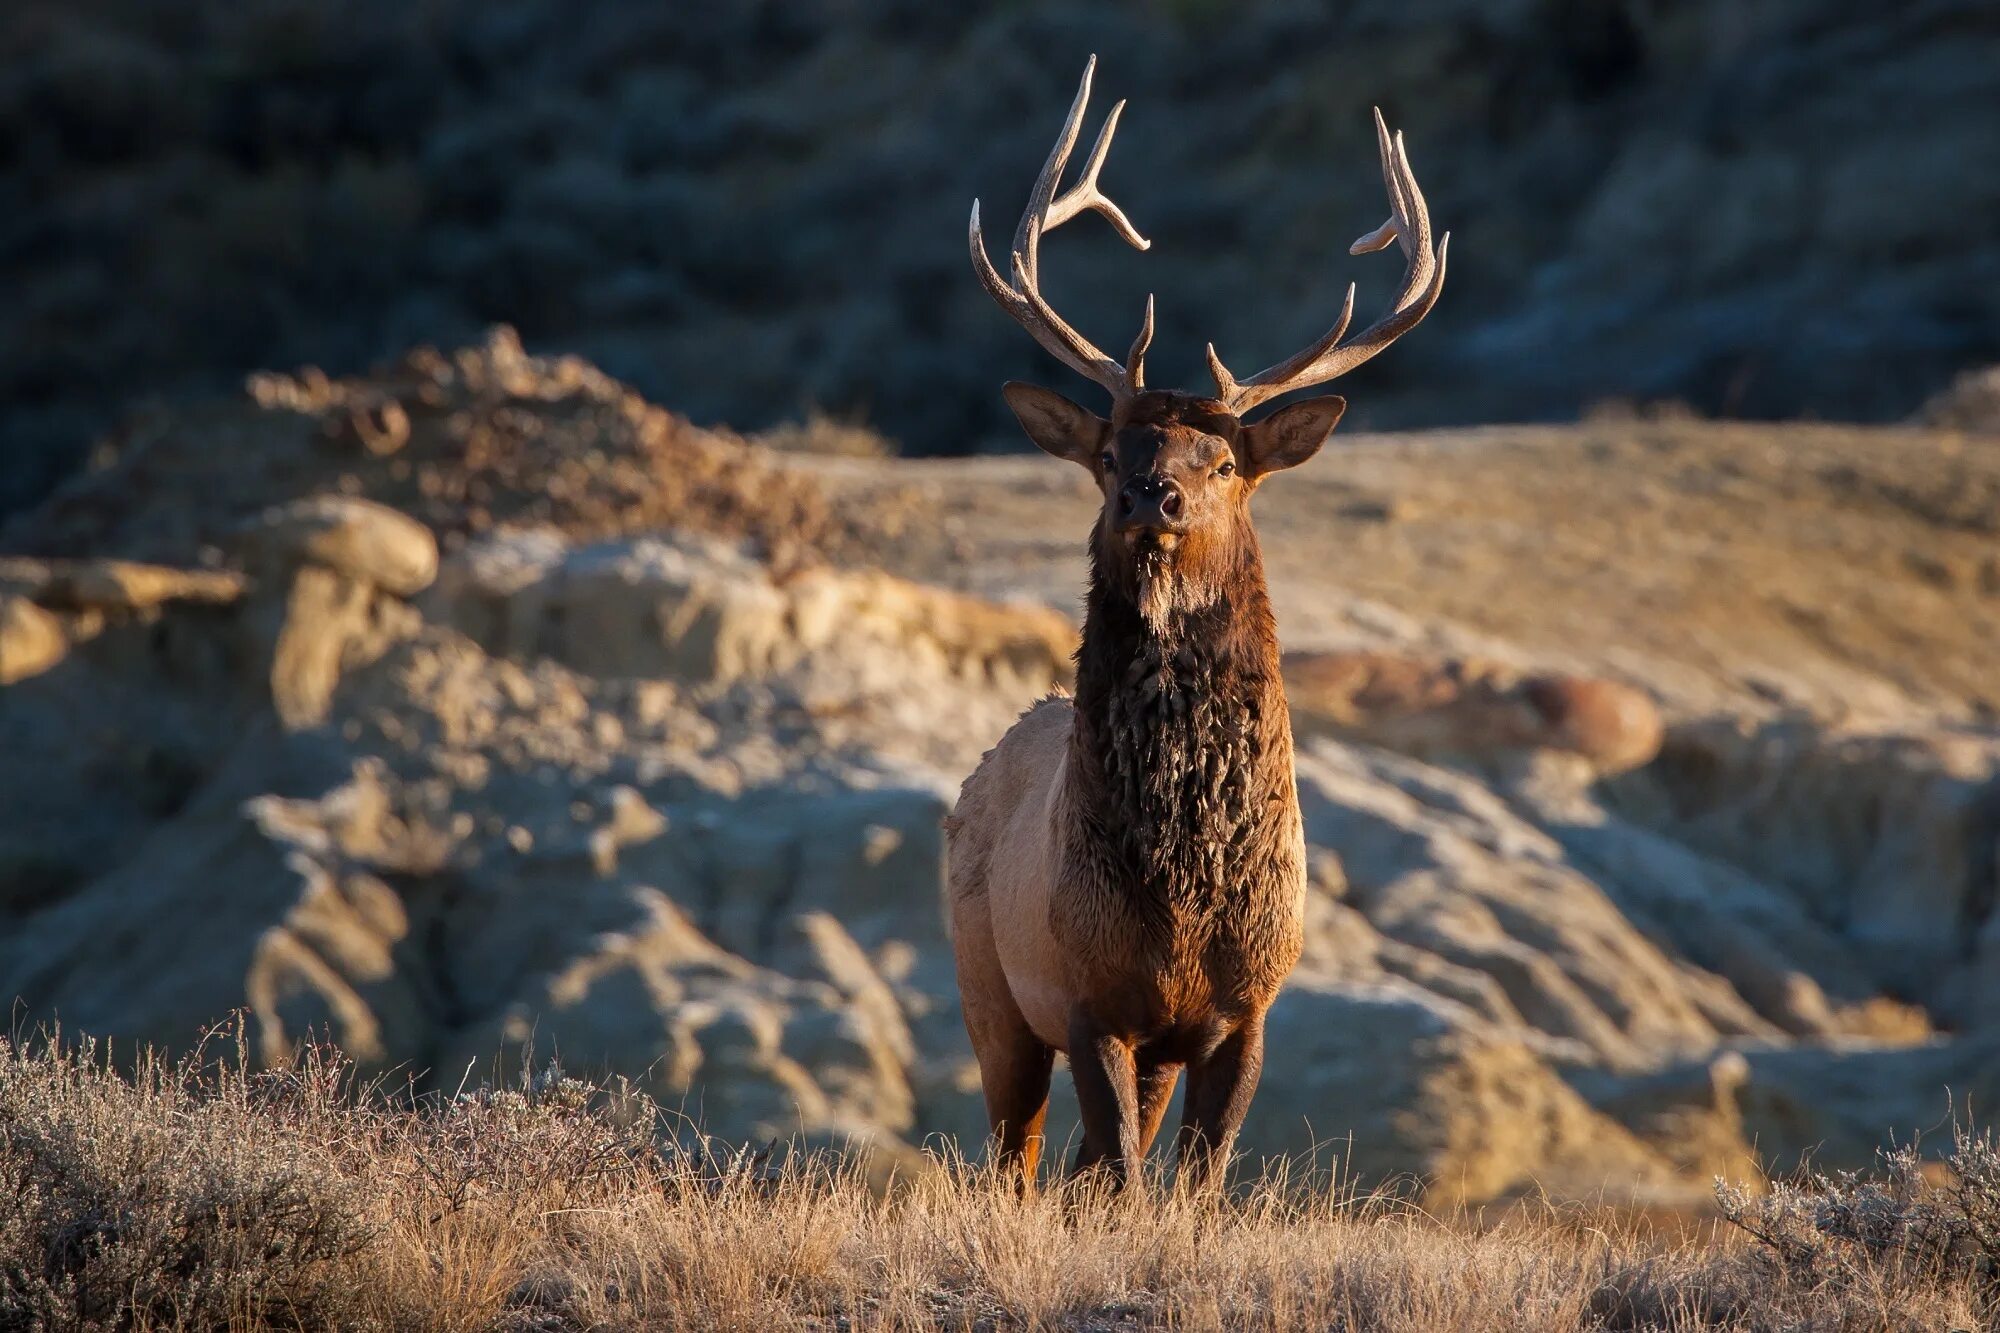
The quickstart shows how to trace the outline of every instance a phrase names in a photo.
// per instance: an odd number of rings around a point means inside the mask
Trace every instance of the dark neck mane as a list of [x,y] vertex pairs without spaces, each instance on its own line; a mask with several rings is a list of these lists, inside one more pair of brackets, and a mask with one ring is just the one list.
[[1294,802],[1289,724],[1278,667],[1277,634],[1254,536],[1242,546],[1215,596],[1198,609],[1173,611],[1159,624],[1149,623],[1130,593],[1117,586],[1095,554],[1078,669],[1071,769],[1086,823],[1092,825],[1109,860],[1105,870],[1132,890],[1191,906],[1209,900],[1254,867],[1246,863],[1268,853],[1279,802]]

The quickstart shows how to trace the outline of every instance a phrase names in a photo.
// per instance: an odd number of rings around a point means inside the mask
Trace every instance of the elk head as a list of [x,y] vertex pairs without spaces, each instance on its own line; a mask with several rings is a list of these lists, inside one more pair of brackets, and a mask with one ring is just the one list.
[[1388,312],[1352,339],[1344,341],[1356,297],[1352,283],[1334,327],[1311,345],[1246,380],[1236,380],[1209,344],[1206,354],[1217,391],[1212,397],[1144,387],[1144,359],[1154,333],[1154,303],[1149,295],[1142,324],[1122,364],[1105,355],[1058,315],[1039,292],[1040,237],[1085,211],[1097,211],[1131,246],[1150,247],[1098,181],[1125,103],[1117,103],[1106,118],[1078,182],[1058,195],[1059,180],[1078,138],[1096,63],[1093,55],[1051,154],[1039,175],[1015,234],[1008,279],[1001,276],[987,255],[975,199],[968,228],[972,263],[986,291],[1051,355],[1111,393],[1111,415],[1105,419],[1049,389],[1018,382],[1007,383],[1003,394],[1029,437],[1044,451],[1090,469],[1105,496],[1094,548],[1100,570],[1156,624],[1172,610],[1190,610],[1213,601],[1255,544],[1247,502],[1264,477],[1312,458],[1330,436],[1345,409],[1345,399],[1330,395],[1294,402],[1253,423],[1241,418],[1280,394],[1328,382],[1370,359],[1422,320],[1437,300],[1444,280],[1448,233],[1433,247],[1429,218],[1399,134],[1390,135],[1378,109],[1374,121],[1391,216],[1350,246],[1353,255],[1399,246],[1406,260],[1405,280]]

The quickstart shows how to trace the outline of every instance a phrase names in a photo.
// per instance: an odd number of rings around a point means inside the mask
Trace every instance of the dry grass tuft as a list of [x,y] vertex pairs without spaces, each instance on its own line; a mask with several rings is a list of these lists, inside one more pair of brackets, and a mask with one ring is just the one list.
[[885,1199],[870,1192],[855,1165],[827,1156],[721,1155],[631,1088],[590,1086],[549,1073],[516,1088],[419,1099],[358,1083],[334,1053],[308,1048],[288,1069],[246,1073],[241,1046],[224,1042],[173,1065],[147,1056],[120,1067],[94,1043],[0,1044],[0,1230],[0,1329],[875,1329],[1179,1328],[1456,1330],[1981,1328],[2000,1311],[1994,1244],[2000,1216],[2000,1154],[1989,1140],[1961,1139],[1951,1172],[1933,1181],[1903,1154],[1878,1178],[1813,1179],[1756,1199],[1724,1192],[1725,1213],[1739,1229],[1693,1242],[1550,1207],[1479,1230],[1390,1203],[1266,1179],[1223,1203],[1156,1188],[1120,1199],[1083,1185],[1021,1198],[982,1170],[954,1161]]

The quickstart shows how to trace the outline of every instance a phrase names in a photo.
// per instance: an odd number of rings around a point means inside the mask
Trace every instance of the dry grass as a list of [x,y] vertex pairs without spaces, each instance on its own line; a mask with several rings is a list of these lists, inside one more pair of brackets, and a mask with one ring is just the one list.
[[954,1164],[881,1199],[851,1165],[823,1157],[720,1157],[627,1088],[595,1088],[549,1075],[521,1089],[412,1100],[358,1085],[334,1055],[308,1049],[291,1069],[244,1074],[237,1050],[116,1067],[100,1047],[0,1043],[0,1196],[15,1201],[0,1211],[0,1328],[713,1329],[1311,1328],[1429,1330],[1979,1328],[1994,1317],[1992,1145],[1961,1144],[1959,1176],[1933,1185],[1912,1168],[1876,1181],[1819,1181],[1761,1199],[1725,1199],[1745,1230],[1698,1241],[1672,1240],[1552,1209],[1479,1231],[1397,1206],[1263,1182],[1224,1203],[1154,1189],[1118,1200],[1081,1187],[1022,1200],[981,1171]]

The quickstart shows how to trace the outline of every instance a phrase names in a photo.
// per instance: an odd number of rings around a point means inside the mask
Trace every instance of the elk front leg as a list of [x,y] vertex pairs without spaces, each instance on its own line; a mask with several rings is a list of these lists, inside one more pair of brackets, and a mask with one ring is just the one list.
[[1200,1188],[1219,1183],[1237,1133],[1257,1085],[1263,1061],[1263,1018],[1261,1013],[1244,1022],[1210,1052],[1189,1066],[1189,1082],[1177,1144],[1180,1180]]
[[1078,1159],[1078,1170],[1101,1164],[1109,1170],[1114,1184],[1121,1188],[1137,1176],[1141,1157],[1137,1068],[1132,1045],[1105,1030],[1080,1009],[1071,1017],[1068,1052],[1084,1130],[1084,1144]]

